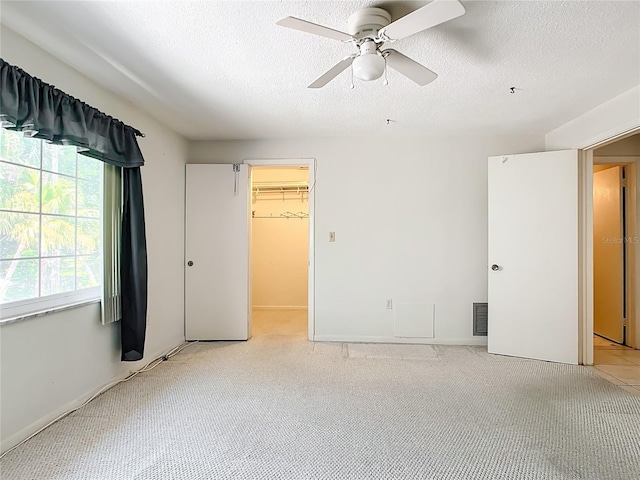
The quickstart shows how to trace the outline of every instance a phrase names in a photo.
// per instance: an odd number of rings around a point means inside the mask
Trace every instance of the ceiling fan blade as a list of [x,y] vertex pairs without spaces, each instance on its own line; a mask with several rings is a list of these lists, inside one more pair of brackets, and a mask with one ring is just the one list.
[[327,84],[330,81],[339,75],[343,71],[351,65],[355,57],[354,55],[346,57],[334,66],[308,86],[308,88],[321,88]]
[[464,14],[465,10],[464,6],[457,0],[434,0],[434,1],[422,7],[391,23],[379,31],[380,35],[392,40],[398,40],[453,19]]
[[382,52],[385,57],[387,65],[421,86],[426,85],[436,79],[438,75],[420,64],[400,53],[394,50],[389,49]]
[[277,25],[302,31],[304,32],[322,36],[341,41],[349,41],[354,40],[352,36],[346,33],[293,17],[286,17],[277,22]]

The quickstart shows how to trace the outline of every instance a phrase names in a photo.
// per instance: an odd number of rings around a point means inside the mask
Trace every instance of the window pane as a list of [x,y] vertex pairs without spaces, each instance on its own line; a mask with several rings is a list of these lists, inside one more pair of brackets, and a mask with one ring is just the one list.
[[41,260],[42,275],[41,278],[41,296],[56,294],[75,290],[75,257],[66,257],[64,258],[50,258]]
[[38,249],[39,243],[39,214],[27,214],[4,212],[0,212],[0,258],[38,257],[39,253]]
[[[79,154],[74,146],[49,144],[40,139],[25,137],[23,133],[0,129],[0,304],[53,295],[78,289],[99,286],[102,282],[102,228],[103,162]],[[12,305],[6,314],[29,312],[30,307],[37,311],[39,303],[26,302],[22,305]]]
[[42,142],[42,169],[74,176],[76,172],[76,153],[77,151],[75,146],[66,146],[50,144],[46,142]]
[[40,186],[40,172],[37,170],[1,162],[0,165],[0,209],[13,210],[28,212],[39,212]]
[[101,191],[99,183],[83,180],[78,180],[78,216],[95,217],[100,217],[102,208],[101,201]]
[[102,170],[102,162],[93,158],[80,154],[78,156],[78,177],[96,182],[101,182],[102,178],[101,176]]
[[0,302],[8,302],[22,300],[38,296],[38,277],[39,259],[32,260],[16,260],[0,261]]
[[70,215],[75,215],[76,190],[75,180],[70,178],[50,173],[43,173],[42,200],[42,213],[50,213]]
[[56,216],[42,215],[42,220],[41,245],[42,251],[41,255],[44,257],[64,255],[75,255],[75,218],[62,217]]
[[21,132],[12,131],[0,129],[0,159],[6,160],[15,163],[32,166],[38,168],[40,167],[40,154],[41,142],[40,140],[27,137]]
[[77,289],[93,287],[101,284],[102,275],[101,274],[101,257],[98,253],[97,255],[87,256],[77,256]]
[[78,219],[77,246],[77,254],[99,254],[100,246],[101,223],[99,220],[87,219]]

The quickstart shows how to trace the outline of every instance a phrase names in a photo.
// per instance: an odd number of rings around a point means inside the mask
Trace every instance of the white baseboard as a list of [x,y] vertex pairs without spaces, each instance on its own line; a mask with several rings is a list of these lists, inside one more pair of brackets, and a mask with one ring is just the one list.
[[85,393],[57,408],[48,414],[38,419],[2,441],[0,445],[0,454],[5,452],[21,442],[28,437],[48,424],[61,415],[80,406],[99,391],[107,385],[127,377],[136,370],[143,367],[151,361],[161,357],[174,349],[172,348],[165,350],[161,350],[150,356],[145,357],[153,359],[135,369],[128,368],[113,376],[108,382]]
[[487,337],[453,338],[407,338],[388,336],[368,336],[346,335],[320,335],[316,334],[313,341],[320,342],[335,342],[358,343],[378,343],[401,344],[424,344],[447,345],[461,345],[482,346],[487,345]]
[[255,305],[251,307],[253,310],[276,311],[303,311],[307,310],[307,306],[283,305]]

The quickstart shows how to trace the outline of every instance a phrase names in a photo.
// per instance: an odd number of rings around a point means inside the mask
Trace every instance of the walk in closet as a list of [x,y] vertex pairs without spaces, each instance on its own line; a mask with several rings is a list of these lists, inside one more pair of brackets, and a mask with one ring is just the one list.
[[307,167],[253,167],[251,178],[251,291],[253,322],[253,335],[272,334],[306,334],[308,297],[309,223],[309,173]]

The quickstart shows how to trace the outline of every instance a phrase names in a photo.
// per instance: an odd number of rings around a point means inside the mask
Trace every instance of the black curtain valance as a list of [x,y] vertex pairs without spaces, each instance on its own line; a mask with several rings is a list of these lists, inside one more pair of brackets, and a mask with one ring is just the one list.
[[83,154],[120,167],[129,168],[142,166],[145,162],[135,137],[144,135],[139,131],[36,78],[0,58],[0,119],[4,128],[23,131],[30,131],[34,137],[44,139],[56,144],[70,144],[79,147]]
[[146,331],[147,293],[148,273],[143,194],[140,167],[145,163],[136,138],[144,135],[137,130],[36,78],[0,58],[0,120],[4,128],[28,132],[35,137],[59,144],[67,144],[79,147],[81,153],[122,168],[123,186],[123,210],[122,214],[120,271],[121,285],[121,361],[136,361],[143,358]]

